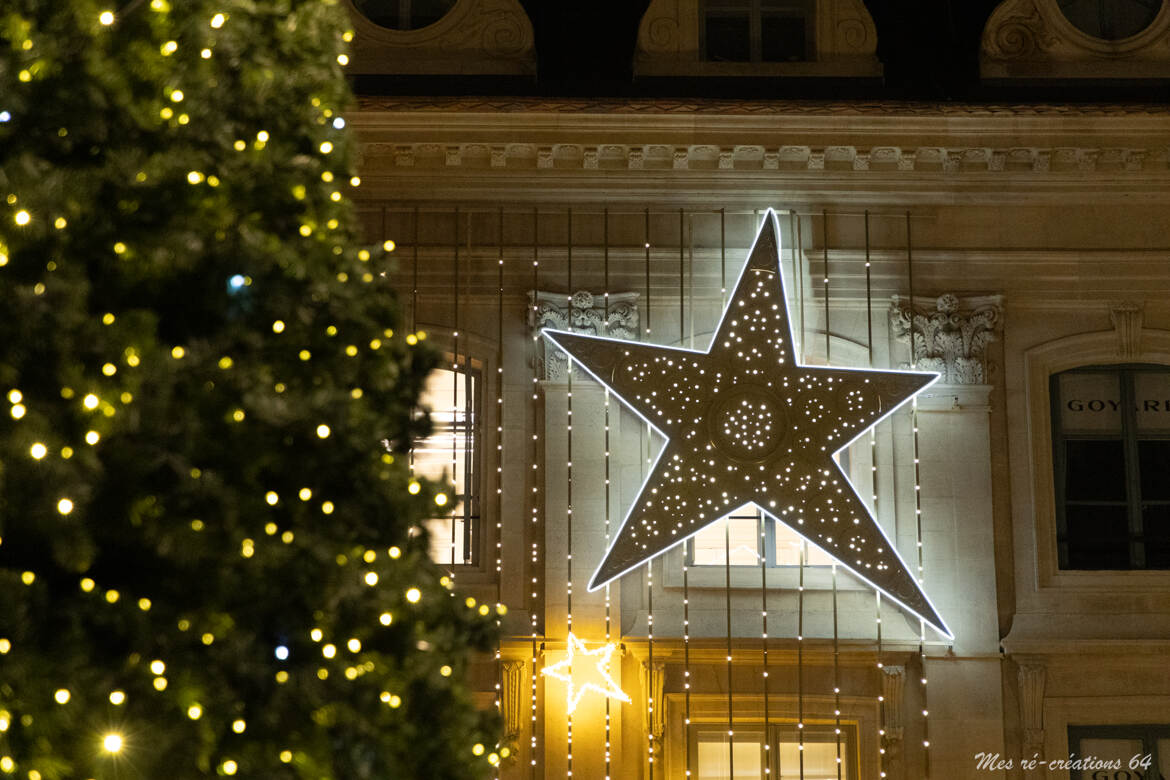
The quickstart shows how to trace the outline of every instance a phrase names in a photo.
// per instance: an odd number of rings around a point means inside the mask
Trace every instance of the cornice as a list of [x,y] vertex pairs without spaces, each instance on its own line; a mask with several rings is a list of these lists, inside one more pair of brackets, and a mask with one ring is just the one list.
[[519,97],[431,97],[359,96],[357,109],[362,112],[413,112],[603,114],[658,114],[768,115],[919,117],[1170,117],[1170,106],[1155,104],[1005,104],[949,103],[902,101],[838,101],[786,100],[768,101],[697,99],[560,99]]

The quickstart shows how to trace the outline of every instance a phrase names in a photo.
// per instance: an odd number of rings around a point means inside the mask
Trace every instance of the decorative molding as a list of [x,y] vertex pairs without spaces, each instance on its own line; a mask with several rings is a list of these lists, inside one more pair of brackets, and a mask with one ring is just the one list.
[[1118,343],[1118,356],[1124,359],[1132,359],[1141,353],[1141,341],[1143,317],[1143,308],[1141,304],[1129,302],[1121,302],[1110,307],[1110,319],[1117,335]]
[[741,171],[745,170],[824,171],[851,171],[860,175],[923,172],[960,176],[993,174],[1006,177],[1057,172],[1114,176],[1120,172],[1167,171],[1170,148],[1014,147],[928,147],[908,148],[881,146],[868,149],[851,146],[767,146],[753,145],[715,146],[706,143],[688,146],[565,143],[554,146],[516,142],[490,148],[478,142],[439,145],[432,143],[397,143],[381,141],[362,143],[362,157],[368,162],[381,158],[393,163],[385,166],[461,169],[529,169],[593,171],[599,168],[643,171],[659,176],[663,170]]
[[393,74],[462,75],[466,74],[533,75],[537,71],[533,27],[518,0],[458,0],[450,11],[434,24],[415,30],[394,30],[377,25],[359,11],[352,0],[341,0],[352,17],[355,34],[350,54],[351,62],[348,70],[355,74]]
[[517,660],[504,660],[502,664],[502,683],[500,697],[500,708],[503,721],[505,742],[517,742],[525,724],[524,709],[526,703],[523,688],[527,663]]
[[892,100],[852,101],[808,101],[790,100],[760,101],[742,100],[650,98],[629,100],[572,98],[556,99],[533,97],[444,97],[382,96],[366,95],[357,97],[358,112],[438,112],[504,114],[520,113],[650,115],[787,116],[821,117],[860,116],[895,118],[918,117],[1076,117],[1170,117],[1170,106],[1163,103],[1133,104],[1035,104],[991,104],[899,101]]
[[903,721],[902,716],[905,675],[905,667],[901,665],[883,665],[881,669],[882,705],[882,723],[881,746],[888,753],[894,753],[903,740]]
[[[623,340],[636,340],[640,334],[639,292],[596,294],[586,291],[577,291],[570,297],[565,294],[540,291],[528,291],[528,325],[533,336],[545,327],[591,335],[600,335]],[[562,352],[548,345],[545,339],[541,339],[537,357],[539,374],[546,381],[564,381],[570,368],[567,356]]]
[[1022,734],[1023,756],[1028,759],[1035,753],[1043,753],[1045,736],[1044,727],[1044,699],[1046,679],[1046,668],[1038,663],[1020,662],[1017,671],[1017,678]]
[[984,29],[981,46],[981,71],[984,78],[1166,78],[1170,73],[1170,5],[1163,4],[1161,11],[1146,29],[1130,37],[1118,40],[1106,40],[1093,37],[1076,28],[1065,16],[1055,0],[1004,0],[991,15]]
[[882,67],[876,56],[877,35],[875,25],[862,0],[812,0],[814,37],[812,59],[803,62],[741,63],[704,61],[701,49],[702,0],[652,0],[640,23],[635,54],[635,75],[640,76],[750,76],[773,75],[851,77],[874,77],[882,75]]
[[643,693],[643,726],[656,754],[661,755],[666,719],[664,691],[665,664],[657,662],[652,665],[644,661],[639,665],[640,681]]
[[997,338],[997,332],[1002,326],[1002,296],[984,296],[960,299],[957,295],[946,293],[934,300],[934,311],[924,310],[921,299],[911,302],[903,296],[893,296],[889,316],[894,336],[902,342],[912,341],[913,362],[918,369],[936,371],[942,374],[941,383],[959,385],[984,385],[987,375],[986,346]]

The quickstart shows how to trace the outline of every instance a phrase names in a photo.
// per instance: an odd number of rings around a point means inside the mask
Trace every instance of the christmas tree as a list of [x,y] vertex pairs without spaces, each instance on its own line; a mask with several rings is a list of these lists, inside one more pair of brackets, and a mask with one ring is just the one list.
[[498,761],[493,715],[475,711],[462,677],[472,651],[491,649],[500,607],[456,596],[443,572],[429,562],[420,519],[453,499],[443,487],[413,481],[406,466],[409,442],[427,427],[411,411],[435,358],[420,334],[403,333],[385,275],[393,247],[361,248],[348,194],[357,185],[345,129],[347,16],[335,0],[7,0],[0,13],[0,479],[0,773],[31,779],[237,776],[259,778],[466,778],[486,775]]

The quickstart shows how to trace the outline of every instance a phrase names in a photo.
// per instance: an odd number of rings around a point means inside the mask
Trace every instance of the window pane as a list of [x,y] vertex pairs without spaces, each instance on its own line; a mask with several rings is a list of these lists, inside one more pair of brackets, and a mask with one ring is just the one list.
[[[708,526],[693,537],[693,565],[725,565],[727,561],[727,549],[729,540],[731,550],[730,563],[734,566],[758,566],[760,561],[758,553],[759,547],[759,517],[756,513],[751,515],[733,516]],[[730,524],[730,540],[726,538],[727,523]]]
[[[700,736],[697,748],[698,780],[732,780],[729,767],[729,753],[726,739]],[[741,738],[738,733],[733,744],[734,756],[734,780],[759,780],[762,776],[762,743]]]
[[1170,500],[1170,440],[1146,440],[1138,442],[1141,477],[1141,496],[1143,501]]
[[762,60],[768,62],[781,62],[802,61],[806,60],[806,24],[803,15],[791,15],[767,14],[761,18],[761,52]]
[[[1103,761],[1121,761],[1120,766],[1128,770],[1128,762],[1134,755],[1143,755],[1143,743],[1141,739],[1112,739],[1082,738],[1080,742],[1079,750],[1073,750],[1079,756],[1092,756]],[[1074,780],[1097,780],[1104,775],[1110,778],[1123,778],[1128,776],[1124,773],[1102,772],[1098,770],[1085,770],[1078,772],[1074,770],[1073,774]]]
[[1111,372],[1066,372],[1059,375],[1060,424],[1064,433],[1121,434],[1120,400],[1121,396],[1118,374]]
[[1147,433],[1170,434],[1170,373],[1158,371],[1135,371],[1133,375],[1134,383],[1137,428],[1139,434]]
[[705,28],[706,44],[706,60],[711,61],[746,62],[751,61],[750,36],[750,21],[746,15],[726,15],[713,13],[707,15]]
[[[803,538],[784,524],[777,521],[775,533],[775,560],[777,566],[798,566],[800,562],[800,555]],[[833,561],[832,557],[814,545],[806,542],[805,564],[812,566],[825,566],[832,565]]]
[[[837,780],[837,747],[835,742],[805,741],[803,752],[799,750],[798,743],[785,741],[780,744],[780,780]],[[842,758],[842,766],[841,777],[848,777],[846,746],[843,741],[841,748]],[[800,764],[802,752],[804,763],[802,774]]]
[[1156,569],[1170,569],[1170,505],[1144,506],[1143,513],[1143,535],[1145,546],[1145,560],[1147,568]]
[[1065,498],[1070,501],[1126,501],[1124,448],[1121,440],[1068,440],[1065,445],[1066,465]]
[[432,560],[438,563],[456,565],[472,562],[466,557],[467,553],[464,544],[464,534],[465,524],[461,513],[462,509],[457,509],[457,514],[454,520],[455,529],[454,546],[452,544],[452,517],[440,518],[423,521],[430,534],[429,543],[429,553]]
[[1076,505],[1066,505],[1065,512],[1067,527],[1066,537],[1069,569],[1130,569],[1128,514],[1126,506]]

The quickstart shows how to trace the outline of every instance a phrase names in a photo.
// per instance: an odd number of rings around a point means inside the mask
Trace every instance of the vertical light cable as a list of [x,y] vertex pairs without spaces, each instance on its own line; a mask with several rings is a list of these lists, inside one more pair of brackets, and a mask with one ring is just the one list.
[[827,211],[822,211],[823,284],[825,329],[824,327],[826,353],[825,364],[829,365],[831,361],[830,307],[829,273],[828,266],[828,235],[827,226],[828,222]]
[[[609,550],[610,540],[611,502],[610,404],[610,389],[606,384],[604,394],[604,457],[605,479],[605,511],[604,515],[605,549]],[[603,210],[603,270],[604,304],[603,335],[609,336],[609,243],[608,208]],[[611,768],[611,701],[608,695],[605,699],[605,780],[610,780]],[[604,587],[605,611],[605,639],[608,645],[611,638],[612,624],[610,583]]]
[[[413,210],[412,270],[411,315],[410,334],[413,338],[417,331],[418,285],[418,275],[419,209],[416,205]],[[412,440],[408,461],[408,469],[411,482],[415,477],[415,448]]]
[[[537,730],[538,622],[539,536],[541,532],[539,502],[539,472],[538,465],[540,460],[538,426],[540,421],[537,407],[539,380],[539,331],[534,327],[533,344],[531,405],[532,411],[532,424],[531,507],[530,596],[529,600],[530,618],[532,672],[530,677],[531,693],[530,769],[533,780],[537,777]],[[539,322],[539,210],[533,208],[533,255],[532,300],[534,326]]]
[[[732,633],[730,547],[730,521],[724,517],[725,529],[725,591],[726,637],[727,691],[729,777],[734,778],[734,751],[733,678]],[[726,307],[726,236],[725,209],[720,208],[721,293],[721,309]]]
[[[496,380],[496,450],[495,555],[497,647],[495,652],[496,668],[496,708],[502,713],[502,639],[500,611],[502,603],[502,524],[503,504],[502,498],[503,464],[503,352],[504,242],[504,225],[503,208],[499,207],[497,232],[498,268]],[[497,763],[494,770],[494,779],[499,780],[501,766]]]
[[[771,742],[768,738],[768,729],[770,717],[769,678],[769,661],[767,575],[767,520],[761,512],[758,516],[758,525],[759,539],[757,545],[757,555],[760,563],[761,585],[761,620],[762,676],[764,737],[764,773],[766,777],[771,775]],[[757,209],[756,214],[758,222],[759,213]],[[786,300],[783,305],[787,306]]]
[[[918,410],[917,396],[915,394],[911,407],[914,477],[916,543],[917,555],[917,578],[920,586],[924,584],[923,561],[923,522],[921,506],[920,465]],[[925,630],[925,621],[920,618],[919,643],[918,647],[921,671],[920,681],[922,694],[924,780],[929,780],[930,772],[930,739],[929,735],[927,687],[928,677],[926,669]],[[911,221],[910,213],[906,211],[906,237],[909,309],[910,321],[910,363],[912,371],[916,369],[914,341],[914,294]]]
[[842,780],[842,775],[840,705],[840,657],[838,619],[838,596],[837,565],[835,560],[831,568],[832,578],[833,634],[833,663],[834,685],[834,715],[837,780]]
[[[451,480],[457,485],[459,469],[458,459],[460,427],[458,423],[459,417],[459,391],[460,377],[459,354],[459,285],[460,279],[459,270],[459,206],[454,208],[453,253],[453,278],[454,282],[453,315],[452,406],[451,413],[452,466]],[[457,541],[457,500],[451,500],[452,507],[450,517],[451,528],[450,547],[451,580],[455,581],[455,573]],[[464,503],[469,499],[465,494]]]
[[[690,732],[691,710],[691,685],[689,631],[689,570],[687,545],[683,545],[682,554],[683,592],[683,638],[684,664],[684,766],[685,778],[691,778]],[[688,222],[689,232],[688,246],[690,255],[688,268],[691,300],[691,314],[689,348],[694,349],[694,255],[693,218]],[[683,263],[681,243],[683,239],[683,212],[680,208],[680,347],[681,345],[683,324]]]
[[[879,778],[885,778],[885,751],[884,742],[885,704],[883,691],[883,652],[881,606],[881,592],[875,589],[875,612],[877,647],[876,671],[878,676],[879,730]],[[868,209],[864,213],[866,302],[868,363],[870,368],[874,368],[874,354],[870,233]],[[878,463],[876,426],[871,426],[869,433],[871,456],[871,492],[873,517],[878,521]]]
[[807,554],[807,542],[802,538],[800,543],[799,562],[798,597],[797,671],[798,702],[798,744],[799,776],[800,780],[805,780],[804,740],[803,659],[804,590],[805,563]]
[[[573,634],[572,604],[573,586],[573,566],[572,545],[573,523],[573,482],[572,447],[573,441],[572,394],[572,364],[567,360],[566,371],[566,441],[567,453],[566,516],[566,620],[568,633]],[[567,324],[568,330],[573,331],[572,229],[572,208],[567,210]],[[567,715],[567,776],[571,778],[573,771],[573,720],[571,710]],[[571,667],[568,674],[572,674]]]
[[[654,774],[653,719],[653,676],[654,672],[653,655],[653,582],[652,561],[647,561],[646,566],[647,598],[648,611],[647,616],[648,651],[647,674],[647,743],[648,775],[649,780],[653,780]],[[648,338],[651,330],[650,302],[651,284],[650,211],[646,207],[644,228],[645,248],[645,295],[646,301],[645,310],[646,334]],[[646,471],[649,472],[651,465],[652,431],[648,421],[646,430]]]
[[[802,221],[798,213],[796,221],[797,233],[796,243],[798,250],[798,293],[800,342],[799,347],[802,363],[806,352],[805,346],[806,342],[805,305],[805,289],[803,268],[804,264],[804,251]],[[811,267],[811,257],[809,261]]]

